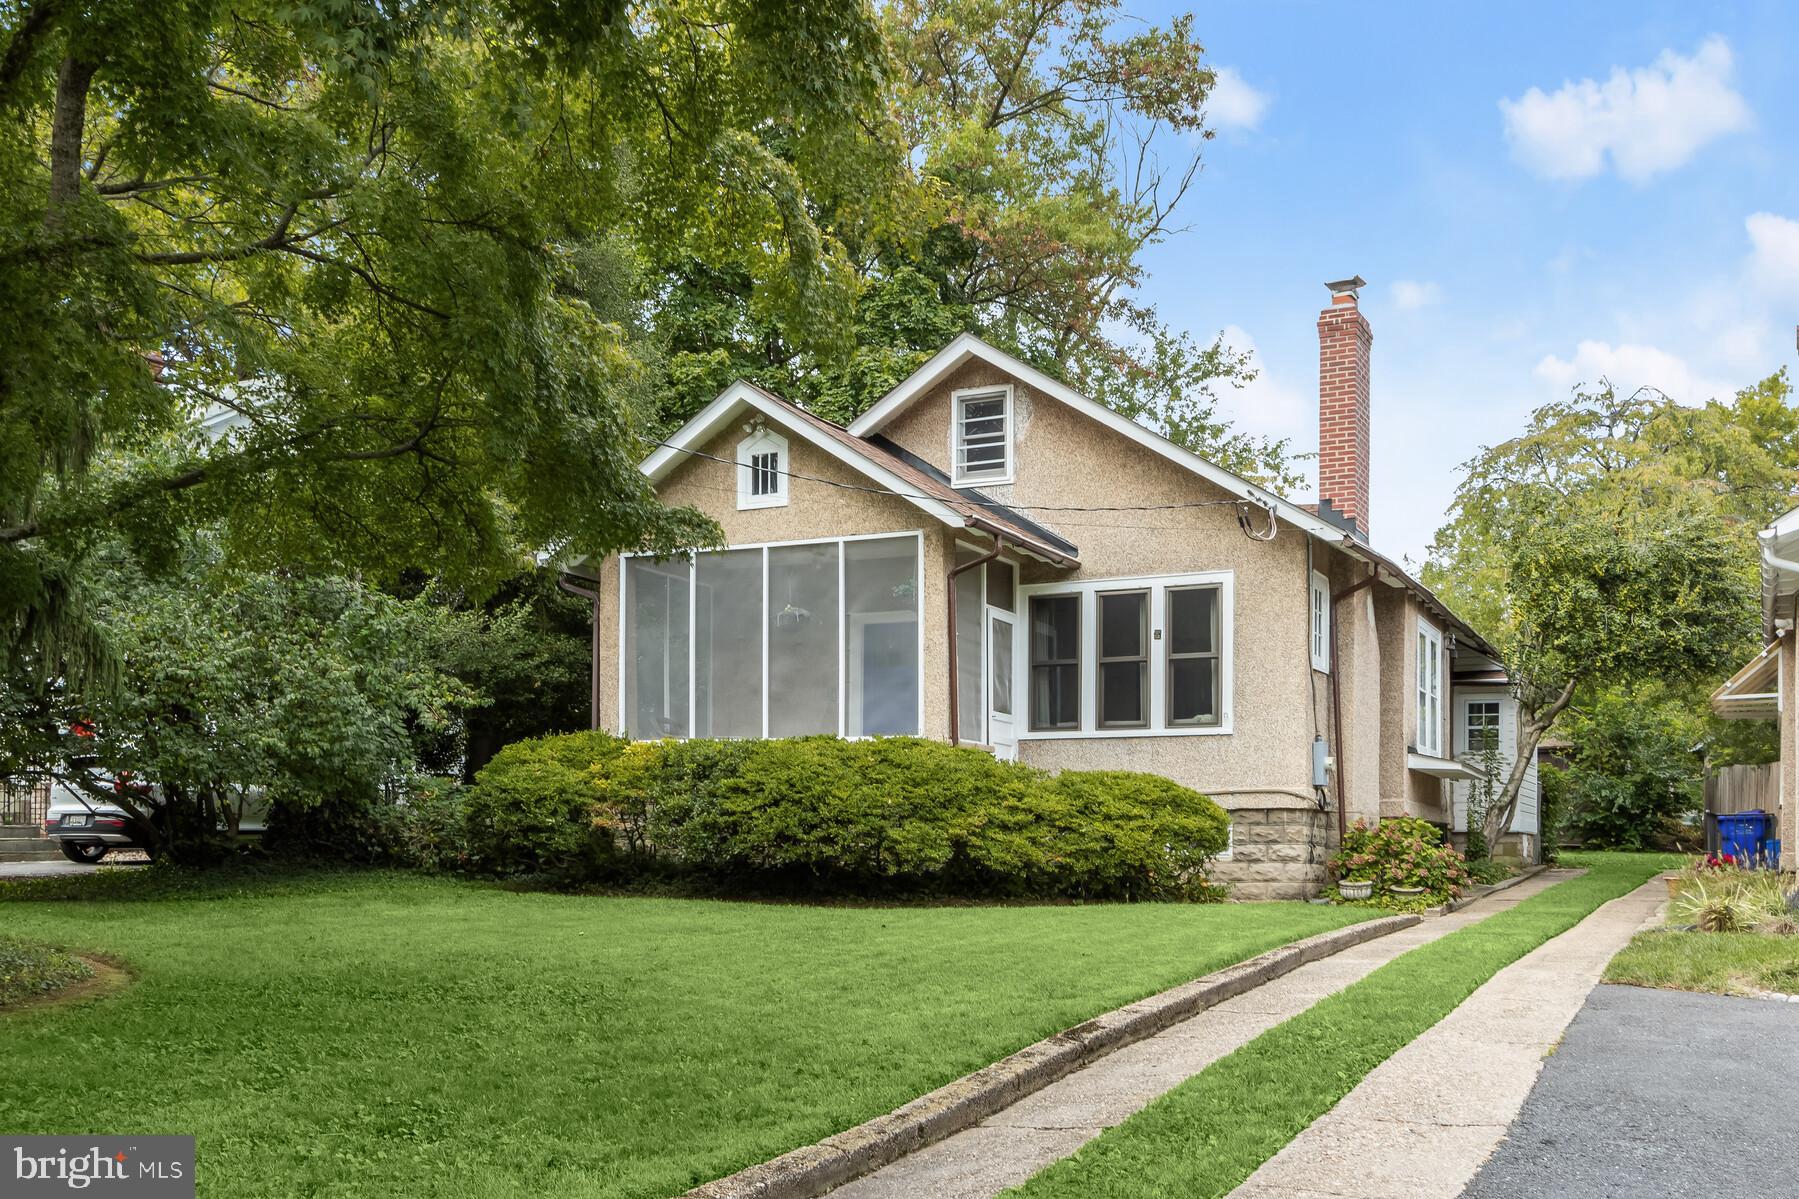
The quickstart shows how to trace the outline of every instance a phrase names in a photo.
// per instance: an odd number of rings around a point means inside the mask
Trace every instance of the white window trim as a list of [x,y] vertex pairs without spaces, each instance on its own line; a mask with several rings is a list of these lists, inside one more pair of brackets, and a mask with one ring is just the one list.
[[[1415,668],[1413,705],[1417,714],[1416,745],[1418,753],[1439,757],[1443,754],[1442,656],[1443,648],[1441,631],[1421,617],[1417,622],[1417,636],[1425,639],[1426,645],[1421,649]],[[1433,676],[1427,672],[1427,662],[1435,660],[1438,672]],[[1431,705],[1428,701],[1435,701],[1435,719],[1427,721],[1426,716]],[[1426,683],[1434,678],[1434,692]]]
[[[1025,651],[1014,650],[1014,696],[1025,696],[1026,713],[1018,719],[1018,741],[1086,739],[1214,736],[1229,735],[1234,731],[1234,571],[1215,571],[1181,574],[1063,581],[1019,586],[1016,590],[1019,611],[1025,614],[1015,625],[1015,636],[1023,636]],[[1216,724],[1167,726],[1166,592],[1170,588],[1218,585],[1220,646],[1219,720]],[[1097,593],[1144,589],[1150,591],[1150,722],[1148,727],[1099,728],[1097,724]],[[1081,728],[1071,730],[1030,730],[1029,712],[1028,603],[1031,596],[1078,595],[1081,602]]]
[[[913,537],[915,544],[915,582],[919,628],[917,665],[918,679],[917,728],[925,735],[927,617],[924,604],[925,579],[924,530],[902,530],[890,532],[762,542],[739,543],[709,548],[725,552],[736,550],[761,550],[763,612],[761,622],[762,738],[768,738],[769,624],[767,608],[769,557],[767,550],[790,546],[835,544],[839,546],[838,681],[838,736],[844,736],[848,717],[847,662],[850,625],[842,606],[845,556],[842,547],[849,542]],[[627,552],[618,554],[617,585],[618,603],[616,669],[617,680],[615,732],[627,736],[627,673],[626,650],[629,609],[627,559],[649,555]],[[697,699],[693,690],[697,656],[689,650],[689,736],[697,725]],[[687,554],[690,590],[697,587],[697,554]],[[689,635],[691,647],[698,604],[689,603]]]
[[[952,483],[955,487],[1011,484],[1015,477],[1015,419],[1014,386],[1007,384],[952,390],[949,443]],[[963,423],[962,406],[965,399],[989,398],[1000,393],[1004,398],[1005,462],[1003,471],[968,474],[962,471],[961,443]]]
[[1312,571],[1310,580],[1311,598],[1308,631],[1311,665],[1315,671],[1329,673],[1331,669],[1331,622],[1333,617],[1330,600],[1331,593],[1328,579],[1322,572]]
[[[788,505],[789,500],[789,475],[791,464],[789,456],[789,443],[785,437],[771,430],[764,429],[753,433],[738,443],[735,455],[737,482],[737,506],[739,510],[761,509]],[[752,494],[752,455],[771,452],[777,454],[776,491],[761,495]]]

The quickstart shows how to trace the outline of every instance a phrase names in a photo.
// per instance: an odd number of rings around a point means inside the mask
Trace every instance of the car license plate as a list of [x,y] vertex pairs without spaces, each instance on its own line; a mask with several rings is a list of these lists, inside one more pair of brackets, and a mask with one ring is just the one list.
[[88,825],[89,821],[89,815],[81,814],[83,815],[69,815],[64,817],[64,822],[65,826],[76,827],[84,827]]

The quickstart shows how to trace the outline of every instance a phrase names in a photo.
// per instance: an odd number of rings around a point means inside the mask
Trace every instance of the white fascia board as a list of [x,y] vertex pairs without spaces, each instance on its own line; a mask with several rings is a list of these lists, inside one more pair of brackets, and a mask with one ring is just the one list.
[[739,381],[731,386],[641,463],[640,471],[653,482],[661,482],[687,455],[686,451],[701,446],[718,434],[744,409],[750,407],[786,431],[827,454],[948,525],[961,528],[969,523],[966,515],[933,498],[920,495],[903,480],[789,412],[754,388]]
[[1177,445],[1161,435],[1084,396],[1063,383],[968,333],[960,335],[848,427],[855,436],[868,436],[966,361],[977,357],[1111,429],[1228,492],[1268,510],[1295,527],[1329,543],[1342,544],[1353,551],[1352,539],[1342,530],[1271,492]]

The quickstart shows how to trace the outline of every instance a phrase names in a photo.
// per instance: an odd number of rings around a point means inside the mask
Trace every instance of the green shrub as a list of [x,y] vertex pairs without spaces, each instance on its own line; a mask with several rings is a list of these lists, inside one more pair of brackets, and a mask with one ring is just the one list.
[[432,872],[449,872],[466,868],[471,860],[468,835],[467,790],[453,777],[425,776],[416,780],[401,803],[387,807],[385,813],[389,828],[386,840],[389,846],[390,860],[396,864]]
[[1463,855],[1444,841],[1441,829],[1415,817],[1384,820],[1371,828],[1361,819],[1346,833],[1341,851],[1330,860],[1330,869],[1335,879],[1372,880],[1377,899],[1399,886],[1424,888],[1423,901],[1439,904],[1462,893],[1472,882]]
[[602,808],[600,786],[592,768],[615,759],[628,743],[604,732],[586,731],[515,742],[503,748],[479,771],[464,803],[468,861],[476,869],[503,875],[542,875],[558,881],[577,881],[598,876],[615,851],[614,823]]
[[[482,772],[470,801],[470,830],[479,827],[477,862],[496,873],[542,873],[570,878],[672,870],[724,883],[836,893],[912,892],[1115,898],[1209,898],[1203,867],[1227,844],[1227,817],[1213,801],[1158,776],[1120,772],[1065,772],[1057,776],[977,750],[909,737],[843,741],[830,736],[746,741],[589,742],[584,748],[546,746],[510,755],[511,746]],[[524,847],[502,844],[510,836],[526,838]]]

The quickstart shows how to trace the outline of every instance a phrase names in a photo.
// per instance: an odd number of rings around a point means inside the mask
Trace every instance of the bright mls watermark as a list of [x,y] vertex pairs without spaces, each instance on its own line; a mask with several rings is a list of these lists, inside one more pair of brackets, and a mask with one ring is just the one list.
[[40,1196],[67,1196],[70,1192],[135,1199],[194,1199],[195,1138],[191,1136],[0,1136],[0,1194],[9,1199],[36,1199]]

